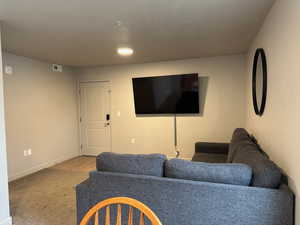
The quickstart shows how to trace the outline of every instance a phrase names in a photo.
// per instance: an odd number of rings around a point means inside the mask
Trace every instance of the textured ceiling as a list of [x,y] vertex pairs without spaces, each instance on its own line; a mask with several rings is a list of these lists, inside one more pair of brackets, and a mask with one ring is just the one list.
[[[81,0],[0,0],[0,19],[3,27],[2,31],[3,47],[5,51],[46,61],[68,65],[81,66],[106,65],[149,62],[200,57],[242,53],[246,52],[253,38],[257,32],[274,0],[139,0],[89,0],[85,1]],[[116,50],[120,46],[130,46],[135,50],[134,55],[125,58],[117,55]]]

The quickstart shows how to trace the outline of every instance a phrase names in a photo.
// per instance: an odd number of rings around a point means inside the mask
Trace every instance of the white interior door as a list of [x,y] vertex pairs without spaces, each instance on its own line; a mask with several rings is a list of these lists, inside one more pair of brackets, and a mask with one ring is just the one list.
[[95,156],[102,152],[111,151],[111,135],[110,128],[111,130],[110,119],[110,93],[109,82],[86,82],[84,83],[80,83],[80,117],[81,147],[83,155],[91,155]]

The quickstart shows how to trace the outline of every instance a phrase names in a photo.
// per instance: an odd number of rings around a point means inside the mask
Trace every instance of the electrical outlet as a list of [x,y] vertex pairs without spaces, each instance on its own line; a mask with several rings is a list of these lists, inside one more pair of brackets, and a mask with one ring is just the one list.
[[29,155],[28,154],[27,150],[24,150],[24,155],[25,157]]
[[28,155],[32,155],[32,150],[30,149],[27,150]]
[[132,138],[131,141],[132,144],[135,144],[135,138]]

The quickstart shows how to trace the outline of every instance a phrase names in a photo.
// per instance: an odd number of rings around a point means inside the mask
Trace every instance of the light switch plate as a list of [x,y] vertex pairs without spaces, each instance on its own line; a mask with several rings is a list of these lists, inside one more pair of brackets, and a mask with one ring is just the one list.
[[12,73],[13,75],[13,70],[12,66],[7,66],[9,65],[5,66],[4,70],[5,74],[11,75]]
[[63,70],[63,69],[62,65],[54,64],[52,64],[52,71],[55,72],[62,72]]

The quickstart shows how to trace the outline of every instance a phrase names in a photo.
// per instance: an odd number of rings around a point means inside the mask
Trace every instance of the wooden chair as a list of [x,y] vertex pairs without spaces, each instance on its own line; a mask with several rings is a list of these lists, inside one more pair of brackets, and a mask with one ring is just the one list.
[[105,225],[114,225],[110,223],[110,205],[117,204],[117,214],[116,225],[122,225],[121,222],[122,215],[121,204],[130,206],[129,207],[128,220],[128,225],[132,225],[133,223],[133,208],[135,208],[139,210],[140,217],[139,220],[139,225],[144,225],[145,222],[144,217],[146,216],[150,221],[152,225],[162,225],[162,224],[159,219],[154,213],[151,209],[144,204],[143,203],[131,198],[123,197],[116,197],[114,198],[110,198],[100,202],[90,209],[83,218],[80,224],[81,225],[87,225],[92,218],[94,218],[94,225],[99,225],[99,210],[105,208]]

